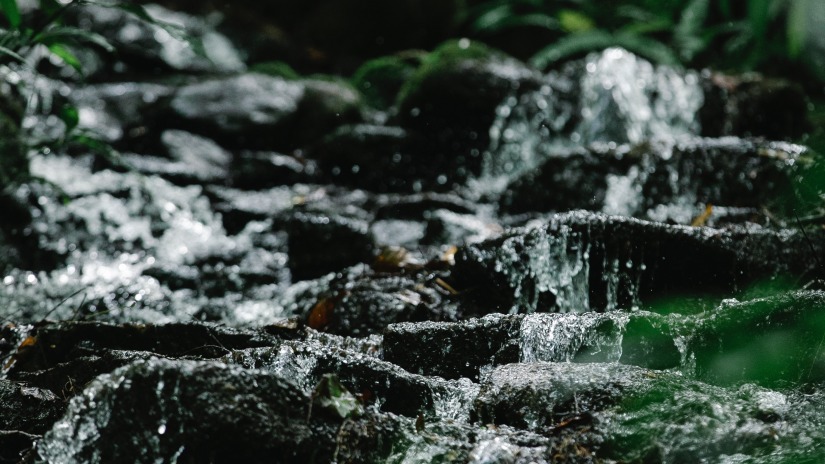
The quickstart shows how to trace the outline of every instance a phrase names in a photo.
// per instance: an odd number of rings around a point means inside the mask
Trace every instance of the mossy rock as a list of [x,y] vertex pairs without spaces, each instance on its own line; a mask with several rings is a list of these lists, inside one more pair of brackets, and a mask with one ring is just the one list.
[[421,61],[422,56],[414,52],[403,55],[396,55],[377,58],[364,63],[354,74],[351,79],[352,84],[363,94],[367,103],[374,107],[381,109],[386,109],[392,106],[395,102],[399,92],[407,81],[414,75]]
[[419,150],[427,154],[441,171],[455,177],[449,181],[461,181],[463,177],[479,173],[481,168],[481,152],[489,146],[489,129],[496,117],[496,109],[506,98],[527,90],[540,88],[542,76],[538,71],[515,59],[477,42],[463,39],[446,42],[426,57],[422,65],[400,91],[398,98],[398,122],[400,126],[422,133],[428,143]]
[[289,64],[281,61],[267,61],[251,65],[250,71],[275,77],[279,77],[288,80],[296,80],[301,78],[300,74],[293,69]]

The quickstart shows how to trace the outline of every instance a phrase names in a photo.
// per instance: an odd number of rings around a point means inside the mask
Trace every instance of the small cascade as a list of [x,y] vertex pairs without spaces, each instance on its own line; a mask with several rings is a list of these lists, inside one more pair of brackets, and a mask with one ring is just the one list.
[[612,48],[598,54],[592,54],[587,57],[585,67],[586,71],[580,81],[580,97],[581,121],[575,132],[581,143],[588,144],[593,142],[640,143],[650,139],[661,139],[672,140],[698,134],[699,125],[696,116],[704,101],[696,72],[682,72],[666,66],[656,66],[620,48]]
[[[698,135],[700,129],[697,114],[705,99],[696,72],[678,70],[663,66],[657,66],[620,48],[611,49],[589,55],[582,64],[571,65],[559,72],[552,72],[545,76],[546,83],[538,90],[511,94],[498,107],[495,120],[490,129],[490,146],[483,156],[482,174],[470,185],[479,193],[497,193],[503,191],[511,180],[534,169],[547,157],[562,156],[574,147],[596,143],[607,143],[614,148],[619,144],[637,144],[653,140],[671,143]],[[615,178],[610,187],[617,192],[612,198],[624,198],[617,193],[628,193],[634,178],[625,179]],[[622,213],[633,205],[611,205],[605,212]]]
[[603,362],[615,362],[620,359],[622,352],[621,347],[623,326],[627,323],[628,315],[623,313],[606,313],[602,314],[589,312],[581,314],[544,313],[527,315],[522,322],[519,335],[520,355],[520,362],[570,362],[576,360],[577,356],[585,350],[590,357],[596,357]]
[[[568,228],[550,236],[542,227],[535,227],[524,236],[524,240],[508,240],[503,243],[495,258],[495,271],[502,273],[509,279],[510,286],[514,289],[514,303],[509,313],[529,313],[549,310],[553,304],[558,312],[584,312],[589,310],[588,280],[589,276],[589,244],[581,241],[579,235]],[[525,257],[524,250],[529,250]]]

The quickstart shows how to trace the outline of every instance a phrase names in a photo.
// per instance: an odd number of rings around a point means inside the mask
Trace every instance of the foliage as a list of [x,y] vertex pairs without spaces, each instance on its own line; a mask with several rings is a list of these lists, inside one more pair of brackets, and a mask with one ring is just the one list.
[[[741,2],[730,0],[620,0],[613,2],[600,2],[589,0],[494,0],[469,9],[464,20],[471,34],[482,37],[492,37],[503,32],[524,31],[530,28],[548,31],[552,40],[532,56],[532,64],[544,68],[575,55],[612,46],[621,46],[659,63],[704,66],[741,71],[762,70],[785,63],[808,64],[814,67],[825,66],[820,61],[806,58],[824,45],[821,31],[825,24],[825,3],[818,0],[749,0]],[[810,69],[814,73],[825,79],[825,69]]]
[[71,9],[89,5],[119,9],[151,24],[159,26],[177,37],[182,35],[176,26],[157,21],[142,6],[128,2],[99,0],[37,0],[37,8],[25,15],[20,9],[17,0],[0,0],[0,88],[5,87],[0,104],[0,172],[0,186],[7,188],[29,176],[26,153],[30,150],[47,152],[64,151],[71,146],[80,146],[87,150],[109,157],[117,155],[112,147],[98,139],[95,135],[79,128],[79,111],[70,104],[60,105],[53,108],[40,108],[58,117],[64,123],[61,135],[43,140],[26,133],[22,120],[33,108],[24,108],[37,99],[38,88],[30,81],[40,76],[37,62],[45,56],[51,55],[83,76],[85,71],[82,61],[75,53],[81,47],[93,47],[109,53],[116,52],[115,47],[104,37],[99,34],[76,27],[64,24],[64,17]]

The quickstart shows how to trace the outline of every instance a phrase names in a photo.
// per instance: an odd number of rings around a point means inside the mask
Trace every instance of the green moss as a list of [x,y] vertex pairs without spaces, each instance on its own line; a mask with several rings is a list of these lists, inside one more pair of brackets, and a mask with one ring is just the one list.
[[363,94],[367,103],[374,107],[384,109],[392,106],[399,92],[404,85],[414,74],[420,63],[420,56],[416,54],[408,56],[396,55],[377,58],[364,63],[353,75],[351,79],[352,84]]
[[397,102],[401,103],[410,95],[414,93],[427,78],[445,69],[455,67],[464,62],[483,61],[494,59],[504,59],[509,58],[503,53],[493,49],[480,42],[467,39],[457,39],[444,42],[424,58],[421,65],[401,89],[397,98]]

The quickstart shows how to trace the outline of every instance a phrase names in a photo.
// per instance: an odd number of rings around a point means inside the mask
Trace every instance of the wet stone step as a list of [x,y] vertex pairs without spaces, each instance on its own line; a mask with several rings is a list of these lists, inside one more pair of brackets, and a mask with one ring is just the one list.
[[718,228],[675,226],[623,217],[580,211],[554,215],[527,228],[513,230],[496,239],[462,248],[456,256],[456,265],[452,274],[458,289],[463,291],[479,313],[581,312],[630,308],[665,295],[731,295],[759,281],[784,276],[801,276],[811,280],[821,273],[813,254],[823,255],[823,231],[816,229],[804,232],[798,229],[771,229],[754,226]]
[[389,325],[383,334],[383,359],[411,372],[450,379],[466,378],[477,380],[493,367],[515,362],[617,363],[650,369],[675,371],[711,384],[725,386],[748,382],[767,387],[816,385],[822,380],[823,353],[820,346],[825,324],[825,297],[820,290],[784,293],[742,301],[730,299],[715,305],[708,301],[701,312],[691,309],[689,300],[675,301],[666,305],[685,313],[657,313],[641,310],[600,313],[540,313],[525,315],[494,315],[452,323],[402,323]]
[[[512,213],[531,211],[566,211],[576,209],[586,209],[624,215],[688,224],[708,204],[725,207],[753,208],[752,215],[759,217],[764,207],[779,215],[797,198],[796,178],[815,168],[811,154],[802,146],[781,142],[768,142],[726,137],[714,139],[693,139],[676,143],[656,142],[621,146],[613,148],[606,144],[575,150],[565,156],[550,157],[538,167],[513,181],[503,194],[500,203],[504,211]],[[676,210],[676,205],[681,205],[681,215],[667,214],[667,209]]]

